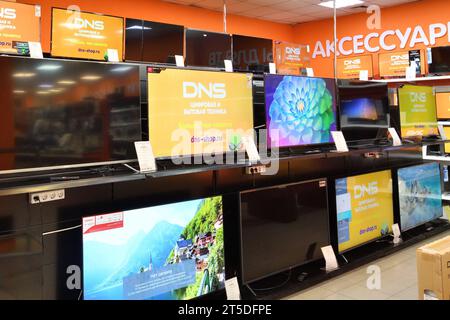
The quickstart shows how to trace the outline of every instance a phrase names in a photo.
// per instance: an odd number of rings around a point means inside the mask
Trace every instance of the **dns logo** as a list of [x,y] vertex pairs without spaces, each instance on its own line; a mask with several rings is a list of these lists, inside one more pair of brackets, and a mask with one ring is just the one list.
[[409,58],[408,54],[405,54],[401,55],[393,55],[391,56],[391,60],[392,62],[401,61],[408,61],[409,63]]
[[367,185],[358,185],[354,187],[354,198],[356,199],[360,199],[367,195],[371,195],[372,196],[378,193],[378,182],[372,182]]
[[83,28],[87,29],[88,28],[101,31],[105,29],[103,21],[93,20],[91,21],[86,19],[78,18],[74,18],[74,20],[73,24],[75,28]]
[[10,20],[16,19],[16,10],[11,8],[0,8],[0,18],[7,19],[12,19]]
[[351,60],[345,60],[344,63],[346,66],[353,65],[359,65],[361,64],[361,60],[359,59],[353,59]]
[[416,103],[420,102],[421,103],[425,103],[427,102],[427,98],[426,93],[421,93],[411,92],[410,94],[410,98],[411,102]]
[[286,47],[286,54],[291,54],[300,55],[301,51],[301,49],[300,48]]
[[183,97],[192,99],[193,98],[202,98],[205,96],[211,98],[218,99],[222,99],[226,98],[226,87],[224,83],[209,83],[208,87],[201,83],[189,82],[183,82]]

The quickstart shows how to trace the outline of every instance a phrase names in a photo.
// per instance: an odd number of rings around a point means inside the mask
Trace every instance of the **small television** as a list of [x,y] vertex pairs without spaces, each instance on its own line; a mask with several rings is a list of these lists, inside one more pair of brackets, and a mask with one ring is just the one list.
[[32,59],[20,57],[0,57],[0,70],[3,76],[0,98],[2,102],[2,115],[0,119],[0,174],[9,174],[87,166],[129,162],[136,158],[133,141],[140,141],[142,136],[140,98],[139,67],[134,65],[45,59]]
[[248,284],[275,274],[318,260],[322,259],[321,248],[330,244],[327,187],[327,183],[325,179],[310,181],[242,192],[240,196],[241,216],[241,239],[242,279],[244,284]]
[[352,80],[338,80],[339,111],[340,117],[340,127],[347,141],[351,142],[369,140],[375,140],[380,137],[385,137],[390,124],[388,89],[387,84],[381,83]]
[[232,39],[231,35],[223,33],[219,33],[190,29],[186,29],[185,33],[186,41],[186,65],[190,66],[218,68],[224,68],[224,60],[232,60]]
[[378,172],[338,179],[335,181],[338,243],[338,251],[342,253],[363,245],[372,241],[386,236],[392,232],[392,226],[394,222],[393,193],[392,175],[390,170]]
[[437,118],[441,120],[446,120],[450,119],[450,92],[437,92],[436,95],[436,102]]
[[427,48],[428,58],[428,68],[430,74],[437,74],[450,73],[450,46],[443,47]]
[[438,128],[436,108],[436,99],[433,88],[428,86],[403,85],[398,90],[401,133],[402,138],[421,139],[437,136],[438,134]]
[[224,287],[225,277],[223,214],[222,197],[215,197],[168,204],[93,216],[83,218],[82,224],[83,236],[83,291],[85,300],[188,300],[218,291]]
[[401,229],[403,232],[414,228],[439,218],[443,215],[442,196],[441,166],[437,163],[429,163],[427,164],[403,168],[398,170],[398,182],[399,202]]
[[277,148],[295,147],[312,145],[332,143],[331,131],[337,130],[336,111],[336,88],[334,79],[304,77],[298,76],[288,76],[267,74],[265,77],[265,96],[267,139],[268,143],[271,148],[279,147]]
[[174,64],[174,60],[175,55],[179,55],[183,56],[184,36],[184,27],[182,26],[128,18],[127,17],[125,31],[125,60],[132,61],[141,61],[166,64]]
[[233,35],[232,39],[233,41],[233,60],[234,70],[246,72],[248,71],[264,73],[269,70],[269,63],[273,62],[273,41],[270,39],[259,38],[239,35]]
[[253,116],[252,75],[243,73],[233,73],[213,71],[166,68],[150,68],[148,75],[148,130],[154,153],[156,158],[179,158],[204,155],[214,155],[244,151],[242,137],[253,134]]

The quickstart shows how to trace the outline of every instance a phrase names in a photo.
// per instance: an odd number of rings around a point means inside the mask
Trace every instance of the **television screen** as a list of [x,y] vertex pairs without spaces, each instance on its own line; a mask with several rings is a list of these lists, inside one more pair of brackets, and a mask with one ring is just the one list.
[[272,147],[289,147],[307,145],[328,143],[332,142],[331,131],[336,131],[336,114],[335,79],[314,78],[295,76],[265,75],[265,89],[266,121],[268,141]]
[[428,49],[428,55],[429,73],[439,74],[440,73],[446,73],[450,72],[450,45],[445,47],[437,47]]
[[222,197],[213,197],[204,199],[138,209],[83,218],[83,291],[85,300],[189,300],[224,288],[225,277]]
[[436,109],[436,99],[433,91],[433,87],[421,86],[405,85],[398,89],[400,114],[401,130],[401,134],[403,138],[408,137],[424,137],[438,134],[438,129]]
[[314,181],[306,182],[255,190],[241,193],[241,215],[242,279],[245,284],[322,258],[321,248],[330,244],[329,233],[329,223],[327,189],[327,180],[316,180]]
[[[370,82],[358,81],[339,80],[338,85],[340,109],[340,127],[347,141],[354,141],[368,139],[375,139],[379,135],[381,131],[386,131],[389,126],[390,120],[388,94],[388,89],[387,84]],[[382,136],[386,136],[386,132]]]
[[126,18],[125,51],[125,60],[153,62],[158,63],[170,63],[175,64],[175,55],[183,55],[184,37],[184,27],[182,26]]
[[436,93],[436,100],[437,118],[440,119],[450,119],[450,92],[438,92],[440,93]]
[[439,163],[429,163],[427,164],[404,168],[398,170],[398,182],[399,194],[400,214],[401,230],[406,231],[443,216],[442,197],[441,172]]
[[56,8],[52,8],[51,56],[96,60],[106,60],[108,53],[108,49],[117,50],[119,60],[123,59],[123,18],[82,12],[76,12],[69,10]]
[[29,54],[28,50],[23,50],[23,47],[29,42],[40,42],[40,14],[37,13],[41,10],[34,5],[30,5],[7,1],[0,1],[0,53],[3,53],[19,55],[25,55]]
[[123,162],[127,160],[136,158],[133,142],[141,140],[139,71],[138,66],[62,60],[34,59],[15,57],[0,57],[0,71],[3,75],[0,96],[2,103],[2,115],[0,119],[0,172],[5,173],[11,170],[41,170],[46,167],[56,167],[70,165],[76,166],[115,161]]
[[224,68],[224,60],[232,60],[232,41],[231,35],[190,29],[186,29],[186,64],[189,66],[196,66],[207,67]]
[[394,221],[392,182],[391,170],[383,171],[339,179],[336,180],[336,199],[338,238],[338,246],[341,253],[387,235],[391,232]]
[[273,41],[270,39],[257,38],[239,35],[233,35],[233,60],[234,70],[247,71],[263,72],[267,69],[268,70],[269,63],[273,62]]
[[148,73],[148,102],[149,136],[155,156],[159,158],[221,153],[243,150],[242,137],[253,133],[252,75],[248,74],[170,69],[153,69],[153,73]]

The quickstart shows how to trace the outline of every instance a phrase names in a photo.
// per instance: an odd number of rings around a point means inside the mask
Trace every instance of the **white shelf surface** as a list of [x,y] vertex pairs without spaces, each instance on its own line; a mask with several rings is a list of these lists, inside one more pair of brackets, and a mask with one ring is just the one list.
[[445,75],[447,76],[440,76],[422,77],[418,77],[414,79],[398,78],[400,79],[390,79],[372,80],[372,81],[376,82],[391,83],[395,83],[412,82],[431,81],[446,80],[450,80],[450,75]]

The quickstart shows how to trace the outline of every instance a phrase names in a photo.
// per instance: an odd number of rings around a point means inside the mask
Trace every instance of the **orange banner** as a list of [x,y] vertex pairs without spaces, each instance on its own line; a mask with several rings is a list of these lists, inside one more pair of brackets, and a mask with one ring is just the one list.
[[39,6],[30,5],[12,2],[0,1],[0,52],[4,53],[17,54],[16,42],[40,42],[40,13],[41,11]]
[[107,53],[108,49],[112,49],[117,50],[120,61],[123,56],[123,18],[80,12],[54,8],[52,14],[52,43],[51,54],[54,56],[86,59],[99,60],[104,60]]
[[373,77],[373,67],[372,58],[369,54],[364,56],[360,56],[349,58],[345,58],[337,59],[337,77],[341,79],[360,79],[360,72],[364,70],[368,70],[368,77],[371,78]]
[[308,46],[298,44],[283,42],[275,42],[275,48],[277,69],[278,73],[282,74],[301,75],[303,70],[310,66],[311,62],[311,57],[310,52]]

